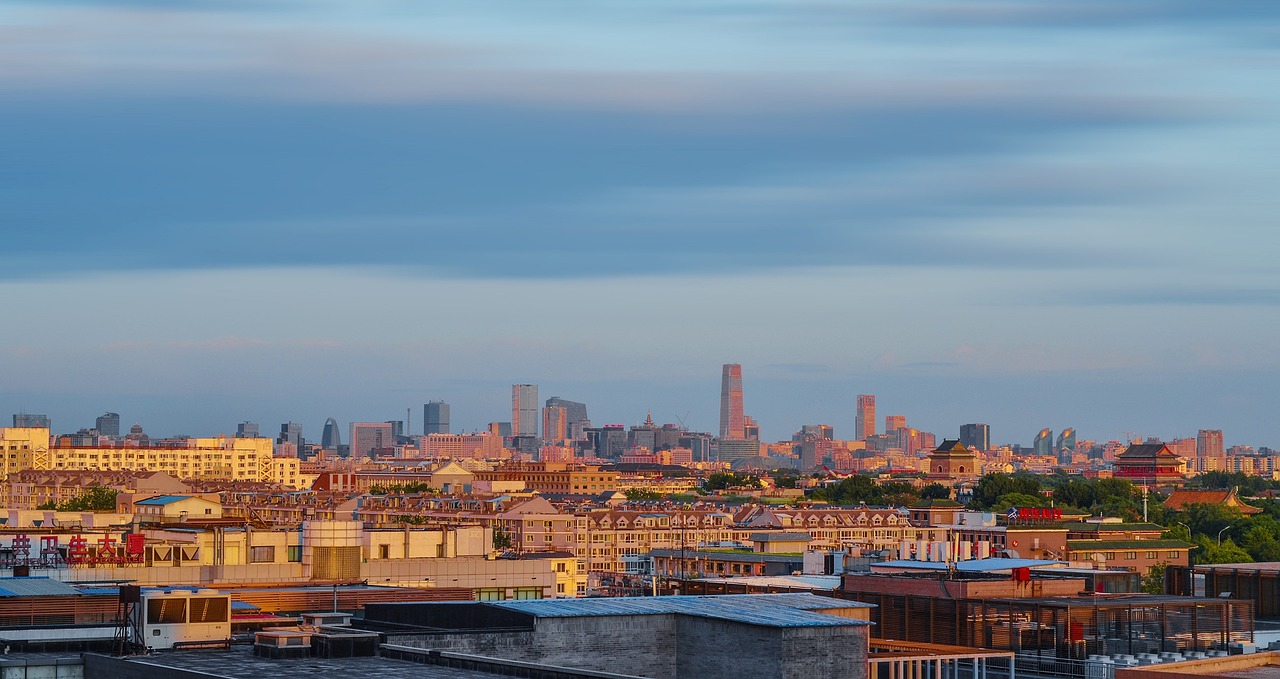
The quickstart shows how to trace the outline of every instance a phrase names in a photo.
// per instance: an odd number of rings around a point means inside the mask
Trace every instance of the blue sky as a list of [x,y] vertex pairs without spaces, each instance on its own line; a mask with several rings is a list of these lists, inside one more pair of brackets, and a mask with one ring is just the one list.
[[946,437],[967,421],[991,422],[995,440],[1027,444],[1041,427],[1076,427],[1082,438],[1194,435],[1198,428],[1224,428],[1229,443],[1277,446],[1277,305],[1280,9],[1272,2],[702,2],[344,3],[286,2],[15,2],[0,20],[0,224],[0,286],[10,322],[0,344],[2,408],[51,414],[58,430],[74,430],[109,409],[159,435],[232,432],[237,421],[300,422],[312,438],[329,415],[341,421],[399,419],[431,398],[449,400],[460,428],[509,418],[510,383],[537,382],[546,396],[587,401],[595,423],[638,423],[651,408],[656,420],[715,430],[720,363],[743,362],[747,407],[771,440],[818,421],[850,434],[856,393],[877,393],[881,411]]

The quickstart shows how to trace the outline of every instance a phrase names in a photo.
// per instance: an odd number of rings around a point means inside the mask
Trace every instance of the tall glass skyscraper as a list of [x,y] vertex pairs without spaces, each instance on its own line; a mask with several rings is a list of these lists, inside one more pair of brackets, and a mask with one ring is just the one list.
[[874,395],[864,394],[857,397],[857,406],[855,426],[855,434],[856,440],[864,440],[876,434],[876,400]]
[[529,384],[514,384],[512,388],[512,428],[513,436],[528,436],[537,437],[539,429],[539,411],[540,411],[537,385]]
[[120,437],[120,415],[116,413],[108,412],[97,418],[95,424],[95,428],[101,436],[116,437]]
[[721,439],[741,440],[746,438],[743,400],[742,369],[740,364],[723,364],[722,369],[722,376],[720,414],[720,427],[719,434]]
[[1038,433],[1033,443],[1034,454],[1038,456],[1048,456],[1054,454],[1053,445],[1053,433],[1051,429],[1045,428]]
[[990,429],[989,425],[980,423],[963,424],[960,429],[960,442],[966,447],[970,449],[985,452],[991,450],[990,439]]
[[450,405],[443,401],[431,401],[424,405],[424,435],[439,433],[450,434]]
[[323,449],[336,451],[341,445],[341,439],[339,426],[335,419],[330,416],[325,422],[322,432],[321,445]]

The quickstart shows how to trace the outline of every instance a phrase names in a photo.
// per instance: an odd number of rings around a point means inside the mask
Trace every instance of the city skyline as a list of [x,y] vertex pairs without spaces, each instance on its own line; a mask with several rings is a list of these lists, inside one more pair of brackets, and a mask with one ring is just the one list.
[[86,428],[107,410],[160,435],[232,430],[237,421],[300,422],[309,434],[327,417],[381,423],[438,397],[450,402],[455,431],[507,419],[504,390],[522,381],[591,405],[595,424],[684,420],[693,430],[718,431],[715,367],[732,360],[748,370],[748,409],[767,441],[785,438],[803,423],[826,422],[848,437],[858,392],[922,431],[953,432],[960,423],[989,422],[995,441],[1030,442],[1041,428],[1075,427],[1082,439],[1224,431],[1227,445],[1280,443],[1280,355],[1271,339],[1280,333],[1272,179],[1280,174],[1280,94],[1273,86],[1280,8],[1274,3],[940,3],[924,0],[835,6],[758,1],[724,4],[473,4],[198,3],[173,6],[114,0],[56,3],[16,0],[7,9],[20,39],[0,43],[0,146],[5,147],[0,294],[10,302],[9,330],[0,341],[0,405]]

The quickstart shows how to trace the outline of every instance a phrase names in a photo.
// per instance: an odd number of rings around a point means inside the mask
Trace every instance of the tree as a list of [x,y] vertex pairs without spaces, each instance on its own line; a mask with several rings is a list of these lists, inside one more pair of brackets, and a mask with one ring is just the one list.
[[513,545],[510,535],[501,529],[496,527],[493,532],[493,536],[492,541],[494,549],[500,550],[511,549]]
[[950,499],[952,490],[945,485],[935,482],[924,487],[921,491],[920,496],[922,500],[937,499]]
[[627,488],[624,493],[628,500],[636,500],[640,501],[649,500],[659,500],[663,498],[663,493],[651,489],[641,488]]
[[101,486],[91,486],[83,493],[62,503],[56,503],[52,500],[38,506],[36,509],[62,511],[78,511],[111,512],[116,510],[118,491]]
[[757,478],[750,475],[733,473],[719,472],[707,477],[703,484],[703,488],[710,491],[721,490],[733,487],[747,487],[758,488],[762,487],[761,481]]
[[1197,559],[1197,563],[1204,564],[1235,563],[1249,563],[1253,561],[1248,552],[1242,549],[1232,539],[1228,539],[1220,545],[1210,543],[1208,547],[1202,550],[1201,556]]
[[994,507],[1002,496],[1012,493],[1017,493],[1030,496],[1039,496],[1041,487],[1039,480],[1032,476],[1026,475],[1009,475],[997,473],[993,473],[982,476],[975,486],[969,505],[969,509],[989,509]]
[[1164,581],[1167,564],[1162,563],[1151,566],[1141,580],[1141,591],[1150,594],[1164,594],[1165,590]]
[[1043,496],[1037,495],[1029,495],[1015,492],[1013,493],[1008,493],[1000,497],[991,509],[993,512],[1001,514],[1005,513],[1012,507],[1043,507],[1047,505],[1047,501]]

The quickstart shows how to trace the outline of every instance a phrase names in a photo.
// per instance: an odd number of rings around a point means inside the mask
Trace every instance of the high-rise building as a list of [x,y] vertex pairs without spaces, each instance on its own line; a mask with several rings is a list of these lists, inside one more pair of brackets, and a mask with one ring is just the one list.
[[855,434],[856,440],[864,440],[876,434],[876,401],[874,395],[865,394],[857,396],[857,408],[855,426]]
[[281,424],[280,433],[277,439],[277,443],[290,443],[295,447],[295,451],[301,451],[303,443],[301,431],[302,427],[297,423],[290,422]]
[[14,428],[40,428],[51,429],[51,423],[48,415],[39,414],[17,413],[12,415]]
[[326,419],[322,432],[321,446],[324,450],[337,451],[341,445],[340,429],[338,424],[334,418],[331,417]]
[[1054,455],[1053,442],[1053,433],[1051,429],[1045,428],[1040,431],[1035,438],[1033,444],[1034,454],[1038,456],[1047,456]]
[[720,439],[742,440],[746,438],[743,396],[742,369],[740,364],[723,364],[722,369],[722,377],[720,411]]
[[351,456],[366,456],[373,450],[393,447],[396,442],[392,423],[388,422],[375,423],[371,422],[353,422],[350,426],[350,439],[349,448]]
[[1196,449],[1196,455],[1199,458],[1212,457],[1225,457],[1225,451],[1223,430],[1202,430],[1198,430]]
[[543,408],[543,438],[549,442],[558,442],[569,438],[568,411],[564,406],[549,405]]
[[258,423],[250,422],[247,421],[237,424],[236,438],[259,438],[260,430]]
[[904,428],[906,427],[906,417],[902,415],[889,415],[885,417],[885,433],[888,434]]
[[[566,438],[577,440],[583,439],[585,429],[590,427],[590,422],[588,418],[586,404],[567,400],[559,397],[550,397],[545,403],[545,407],[563,407],[566,412]],[[544,438],[550,439],[550,437],[544,434]]]
[[960,443],[968,449],[985,452],[991,450],[990,439],[990,427],[986,424],[976,423],[962,425],[960,429]]
[[511,421],[513,436],[523,436],[538,437],[539,425],[538,386],[531,384],[514,384],[512,388],[512,417]]
[[450,434],[450,405],[443,401],[431,401],[424,405],[424,435],[435,434]]
[[116,437],[120,437],[120,415],[116,413],[108,412],[97,418],[95,422],[95,428],[101,436]]
[[1058,436],[1055,445],[1056,451],[1067,451],[1074,452],[1076,445],[1076,430],[1070,427],[1062,430]]

